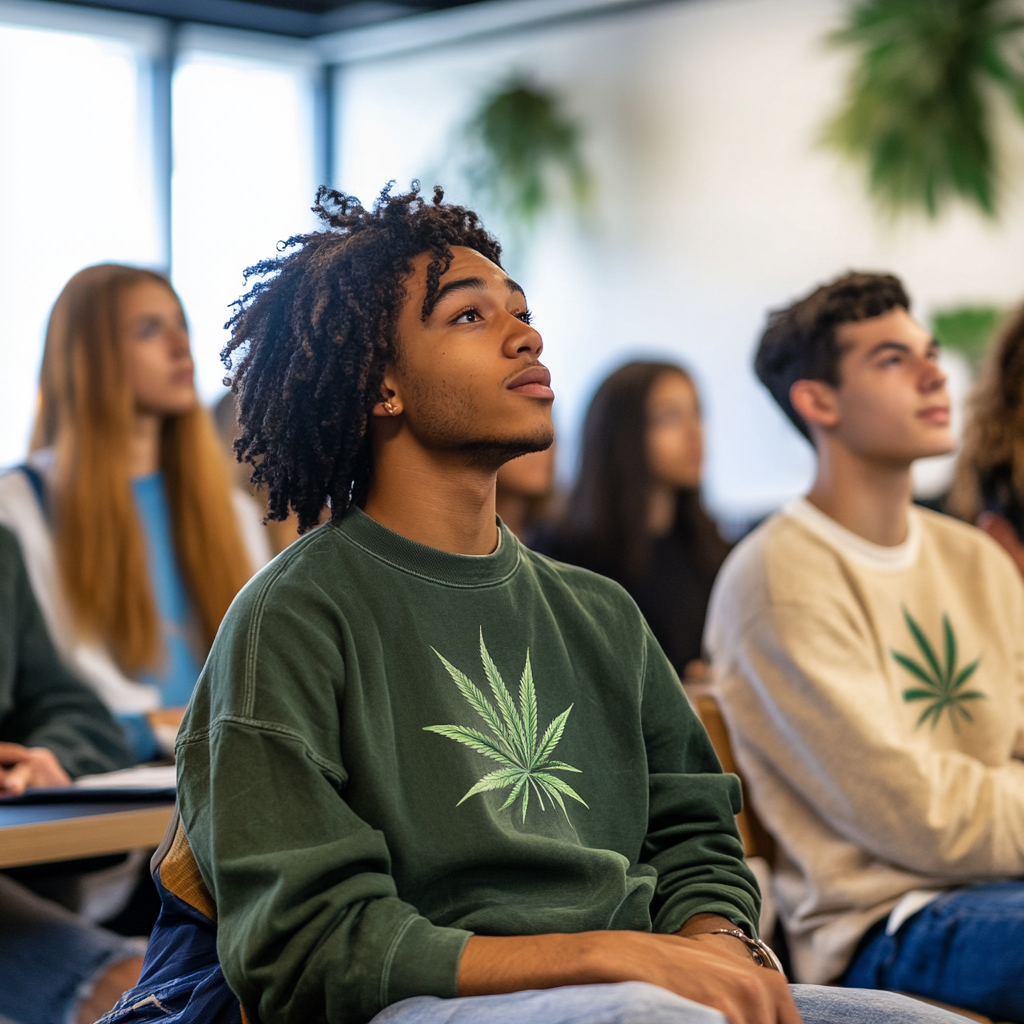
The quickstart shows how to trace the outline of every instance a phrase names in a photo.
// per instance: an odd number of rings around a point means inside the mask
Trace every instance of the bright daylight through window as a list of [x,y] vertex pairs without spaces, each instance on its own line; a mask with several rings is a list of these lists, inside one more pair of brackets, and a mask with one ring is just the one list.
[[[101,261],[117,261],[160,268],[166,258],[160,235],[164,201],[154,169],[153,44],[137,40],[94,34],[0,24],[0,342],[6,370],[0,378],[0,467],[18,463],[25,458],[34,411],[37,378],[47,316],[63,284],[77,269]],[[311,204],[314,192],[313,89],[310,68],[283,59],[239,57],[237,39],[231,56],[195,46],[179,54],[173,84],[172,277],[183,298],[192,333],[198,387],[205,402],[221,394],[224,369],[219,359],[231,302],[243,294],[243,268],[275,253],[276,242],[312,225]]]
[[160,259],[149,153],[148,77],[141,53],[128,43],[97,37],[0,25],[0,341],[5,369],[0,378],[0,467],[19,461],[25,456],[34,409],[35,385],[48,311],[67,278],[84,265],[110,259],[156,266]]
[[224,368],[218,356],[228,337],[222,326],[230,314],[229,304],[242,294],[244,268],[274,255],[277,242],[312,226],[311,206],[315,187],[312,159],[312,84],[302,69],[197,51],[180,61],[174,83],[173,276],[189,317],[200,393],[207,402],[223,391]]

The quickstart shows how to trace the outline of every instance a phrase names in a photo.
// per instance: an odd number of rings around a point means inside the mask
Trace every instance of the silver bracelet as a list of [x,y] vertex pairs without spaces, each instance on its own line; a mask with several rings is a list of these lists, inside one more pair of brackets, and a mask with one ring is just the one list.
[[784,974],[783,967],[777,956],[767,944],[758,939],[754,939],[739,929],[716,929],[707,934],[723,934],[732,936],[743,942],[747,947],[752,960],[758,966]]

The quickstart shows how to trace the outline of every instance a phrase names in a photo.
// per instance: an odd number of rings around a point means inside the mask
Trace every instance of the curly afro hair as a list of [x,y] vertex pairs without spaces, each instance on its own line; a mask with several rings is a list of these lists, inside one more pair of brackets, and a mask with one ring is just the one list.
[[791,385],[801,379],[821,380],[835,387],[839,385],[839,366],[841,354],[836,341],[836,327],[880,316],[898,307],[910,310],[910,299],[899,279],[889,274],[849,272],[784,309],[772,311],[755,356],[755,373],[792,423],[810,441],[811,435],[807,425],[792,406],[789,396]]
[[1020,540],[1024,541],[1024,306],[1020,306],[1003,324],[968,402],[968,411],[956,473],[947,504],[952,513],[973,524],[982,512],[993,512],[1011,521]]
[[477,214],[463,207],[443,203],[443,189],[435,186],[432,202],[421,197],[419,183],[414,181],[410,192],[393,196],[389,182],[369,211],[355,197],[321,186],[313,208],[325,225],[323,230],[292,237],[279,245],[282,255],[247,268],[245,277],[260,279],[239,301],[228,325],[233,336],[220,355],[230,373],[224,380],[236,394],[241,433],[233,446],[239,459],[253,465],[252,483],[267,490],[269,519],[284,520],[292,509],[297,514],[300,533],[316,526],[326,505],[336,520],[366,491],[373,470],[368,425],[372,407],[380,401],[385,364],[398,358],[397,321],[406,296],[404,285],[415,257],[429,252],[426,295],[421,314],[425,321],[435,304],[440,279],[452,262],[452,246],[470,247],[500,266],[500,244],[482,228]]

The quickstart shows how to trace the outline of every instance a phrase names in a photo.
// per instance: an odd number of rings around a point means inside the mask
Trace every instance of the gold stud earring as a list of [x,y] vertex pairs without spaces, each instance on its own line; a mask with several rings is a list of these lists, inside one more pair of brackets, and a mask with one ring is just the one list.
[[396,415],[396,410],[390,400],[388,400],[383,403],[383,406],[388,415],[392,416]]

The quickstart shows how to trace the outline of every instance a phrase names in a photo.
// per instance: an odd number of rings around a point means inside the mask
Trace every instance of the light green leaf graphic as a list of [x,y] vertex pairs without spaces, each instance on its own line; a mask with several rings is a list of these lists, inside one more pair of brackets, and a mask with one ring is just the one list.
[[975,690],[965,691],[961,689],[980,664],[980,657],[961,669],[957,667],[958,649],[956,636],[947,614],[943,614],[943,629],[944,665],[940,665],[934,649],[924,632],[905,607],[903,613],[908,629],[924,659],[924,663],[892,649],[890,654],[899,665],[927,688],[912,687],[901,692],[906,703],[920,700],[928,702],[915,724],[915,729],[929,721],[933,730],[942,717],[943,712],[947,713],[954,732],[959,732],[959,718],[972,723],[974,718],[963,702],[988,698],[985,693]]
[[572,705],[551,721],[538,743],[539,722],[536,690],[528,650],[519,685],[518,708],[487,649],[481,628],[480,635],[480,652],[485,676],[497,708],[468,677],[432,648],[461,694],[491,732],[489,736],[477,729],[458,725],[436,725],[423,728],[466,746],[504,766],[482,776],[460,800],[459,805],[475,794],[512,787],[501,809],[509,808],[521,799],[521,819],[525,822],[532,791],[542,812],[557,805],[569,820],[563,794],[588,808],[586,803],[568,783],[552,773],[557,771],[581,774],[581,770],[551,757],[563,735]]
[[512,698],[507,689],[496,666],[490,656],[485,645],[481,627],[480,634],[480,648],[481,658],[490,688],[497,702],[506,730],[506,736],[515,746],[521,757],[525,757],[527,750],[525,731]]
[[520,711],[526,736],[531,745],[535,745],[537,740],[538,720],[538,713],[536,695],[533,680],[530,659],[528,650],[520,684]]

